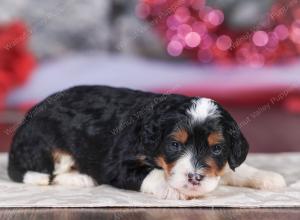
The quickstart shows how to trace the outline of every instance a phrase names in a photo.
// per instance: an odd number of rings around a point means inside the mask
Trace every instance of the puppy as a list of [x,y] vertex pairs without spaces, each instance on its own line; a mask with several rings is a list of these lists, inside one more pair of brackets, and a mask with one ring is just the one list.
[[119,88],[114,88],[102,86],[79,86],[54,94],[33,108],[27,115],[15,134],[9,156],[8,174],[12,180],[26,184],[43,185],[68,185],[84,187],[106,184],[122,189],[133,190],[149,193],[164,199],[188,199],[200,197],[216,189],[219,183],[237,186],[271,190],[286,186],[282,176],[273,172],[261,171],[246,165],[240,165],[245,161],[248,151],[248,144],[237,124],[227,111],[214,101],[206,98],[188,97],[172,94],[164,95]]

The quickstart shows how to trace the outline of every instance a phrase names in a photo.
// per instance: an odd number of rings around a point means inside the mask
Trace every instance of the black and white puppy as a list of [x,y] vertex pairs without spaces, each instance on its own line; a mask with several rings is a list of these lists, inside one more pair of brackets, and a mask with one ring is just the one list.
[[237,124],[227,111],[214,101],[206,98],[188,97],[172,94],[164,95],[119,88],[115,88],[100,86],[80,86],[63,91],[51,96],[33,108],[27,115],[15,134],[9,157],[8,173],[12,180],[28,184],[43,185],[55,184],[88,187],[100,184],[107,184],[124,189],[140,191],[152,194],[165,199],[185,199],[196,198],[215,190],[219,183],[237,186],[243,186],[261,189],[275,189],[286,186],[282,176],[272,172],[262,171],[243,164],[248,152],[248,143],[239,129]]

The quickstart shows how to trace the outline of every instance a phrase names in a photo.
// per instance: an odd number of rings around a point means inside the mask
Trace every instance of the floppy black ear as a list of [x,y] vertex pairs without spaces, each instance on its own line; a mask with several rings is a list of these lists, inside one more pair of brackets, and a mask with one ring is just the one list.
[[141,141],[144,146],[148,146],[154,148],[158,147],[158,146],[160,143],[162,136],[162,129],[161,120],[158,118],[145,118],[143,121],[140,133]]
[[223,122],[225,126],[225,131],[224,131],[227,137],[226,138],[230,148],[228,160],[229,165],[232,170],[235,170],[235,168],[239,167],[245,160],[247,156],[249,149],[249,145],[247,141],[241,131],[238,125],[229,113],[224,110],[223,115]]
[[140,135],[141,139],[141,143],[146,147],[147,147],[151,148],[151,152],[155,152],[157,150],[161,143],[163,139],[174,127],[176,123],[180,120],[182,116],[179,114],[173,113],[175,112],[169,113],[168,110],[169,108],[167,104],[166,105],[162,105],[158,106],[154,110],[150,112],[142,118],[141,123]]

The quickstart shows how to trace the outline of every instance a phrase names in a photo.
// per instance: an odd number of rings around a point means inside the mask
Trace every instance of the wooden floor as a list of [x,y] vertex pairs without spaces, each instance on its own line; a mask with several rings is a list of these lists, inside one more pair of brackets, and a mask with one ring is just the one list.
[[0,209],[0,220],[13,220],[17,219],[26,220],[53,220],[63,219],[68,220],[107,220],[146,220],[150,219],[165,220],[178,220],[176,219],[185,220],[225,220],[237,219],[240,220],[276,220],[280,219],[295,220],[300,220],[300,209],[199,209],[196,208],[192,209]]

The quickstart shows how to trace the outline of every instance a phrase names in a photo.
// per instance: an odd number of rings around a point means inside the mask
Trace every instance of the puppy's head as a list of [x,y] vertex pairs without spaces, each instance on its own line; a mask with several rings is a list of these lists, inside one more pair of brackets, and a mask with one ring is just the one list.
[[191,104],[187,107],[184,114],[174,120],[168,120],[168,131],[164,133],[160,141],[159,147],[155,156],[156,164],[164,170],[167,178],[170,185],[188,196],[197,197],[212,191],[216,188],[227,164],[233,170],[241,164],[246,158],[248,151],[248,143],[240,131],[237,124],[227,111],[215,102],[209,99],[203,98],[193,99]]

